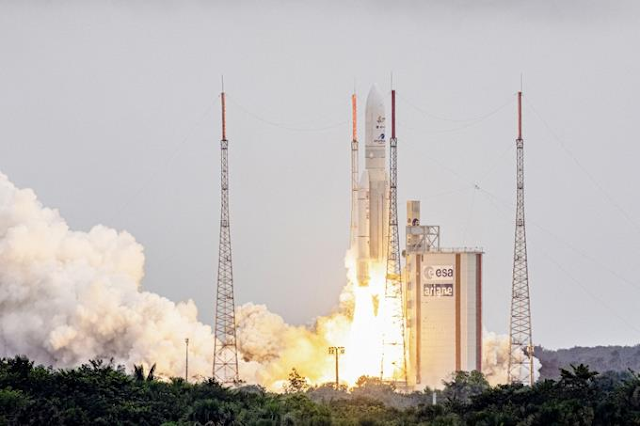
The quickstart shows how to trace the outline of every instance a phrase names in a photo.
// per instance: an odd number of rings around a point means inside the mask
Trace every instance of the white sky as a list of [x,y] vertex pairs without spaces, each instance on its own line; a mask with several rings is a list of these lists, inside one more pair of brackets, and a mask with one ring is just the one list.
[[263,303],[292,323],[308,323],[331,310],[346,279],[343,261],[349,234],[349,98],[356,78],[362,110],[369,85],[375,82],[387,93],[392,70],[398,95],[399,179],[400,218],[405,216],[404,200],[422,199],[423,222],[442,225],[444,246],[481,246],[485,249],[484,320],[489,331],[507,332],[513,246],[515,186],[515,95],[523,72],[525,97],[526,199],[534,341],[547,347],[605,344],[636,344],[640,335],[640,206],[637,183],[640,52],[640,4],[632,1],[504,1],[438,2],[240,2],[232,6],[220,2],[136,1],[0,1],[0,168],[19,186],[32,187],[47,206],[57,207],[73,228],[86,230],[98,223],[129,231],[146,247],[147,271],[144,287],[175,300],[195,299],[203,322],[213,322],[219,207],[220,74],[224,74],[229,101],[232,225],[237,302]]

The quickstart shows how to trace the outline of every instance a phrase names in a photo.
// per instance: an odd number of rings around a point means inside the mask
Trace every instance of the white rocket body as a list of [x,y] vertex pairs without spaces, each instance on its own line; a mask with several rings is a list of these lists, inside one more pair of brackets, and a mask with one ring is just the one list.
[[368,285],[370,279],[368,266],[373,262],[383,262],[386,258],[387,252],[388,204],[389,189],[385,161],[386,153],[385,109],[383,99],[375,84],[368,93],[365,112],[365,168],[361,175],[358,191],[356,247],[357,259],[357,268],[359,285]]

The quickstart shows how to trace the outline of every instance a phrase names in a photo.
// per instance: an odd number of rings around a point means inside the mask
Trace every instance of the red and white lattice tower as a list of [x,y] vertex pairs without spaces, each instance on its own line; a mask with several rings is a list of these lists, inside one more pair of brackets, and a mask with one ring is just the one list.
[[383,336],[383,344],[381,368],[381,380],[392,381],[402,386],[407,384],[407,372],[405,342],[405,317],[401,271],[401,262],[399,242],[397,203],[397,143],[395,123],[395,90],[392,90],[392,131],[390,141],[389,197],[389,213],[386,278],[384,301],[385,319],[390,322],[385,328]]
[[216,381],[223,384],[231,384],[239,382],[236,336],[235,310],[230,225],[229,204],[228,141],[226,137],[226,116],[225,93],[223,88],[221,95],[222,117],[221,164],[221,208],[217,289],[215,319],[215,333],[213,371],[213,375]]
[[516,140],[517,156],[517,198],[514,255],[511,308],[510,315],[510,329],[508,375],[508,383],[519,383],[532,385],[534,381],[532,332],[527,256],[524,203],[524,155],[523,151],[524,143],[522,136],[522,92],[518,92],[518,136]]

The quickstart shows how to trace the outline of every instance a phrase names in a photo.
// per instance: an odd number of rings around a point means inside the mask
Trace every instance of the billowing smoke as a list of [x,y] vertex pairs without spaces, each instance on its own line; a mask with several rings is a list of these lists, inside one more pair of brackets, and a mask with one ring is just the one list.
[[[482,369],[485,376],[491,385],[506,384],[507,382],[509,355],[509,337],[506,335],[499,335],[485,330],[483,334],[483,350]],[[534,357],[534,379],[537,380],[539,376],[539,372],[541,365],[540,361]],[[519,360],[525,359],[525,353],[518,353]]]
[[337,313],[331,316],[318,318],[313,329],[304,327],[287,325],[281,317],[268,311],[265,306],[248,303],[237,309],[238,340],[239,350],[245,360],[250,360],[258,364],[252,375],[255,381],[275,390],[282,390],[282,385],[293,367],[311,383],[323,383],[332,381],[334,369],[333,358],[328,356],[327,347],[346,340],[350,322],[347,316]]
[[144,261],[143,249],[130,234],[95,225],[89,232],[72,232],[56,210],[44,208],[30,189],[17,189],[5,176],[0,175],[0,355],[25,354],[38,362],[62,367],[73,366],[93,358],[112,358],[130,368],[137,363],[149,364],[157,363],[158,370],[166,374],[181,375],[184,370],[184,336],[192,337],[190,367],[195,374],[210,375],[213,344],[211,329],[196,320],[197,310],[193,301],[176,304],[156,294],[140,290]]
[[[211,327],[197,321],[197,309],[193,301],[175,303],[154,293],[142,290],[140,286],[144,273],[143,247],[127,232],[118,232],[103,226],[95,226],[88,232],[71,231],[57,210],[43,207],[32,190],[16,188],[5,175],[0,174],[0,356],[26,355],[40,363],[62,367],[71,367],[95,358],[109,359],[130,369],[136,364],[150,365],[156,363],[158,372],[167,376],[182,376],[184,372],[185,336],[190,338],[190,373],[194,376],[209,377],[212,370],[213,338]],[[314,381],[327,381],[331,378],[322,376],[322,371],[332,371],[327,352],[328,340],[341,340],[339,334],[346,329],[347,317],[338,314],[318,320],[314,331],[285,324],[282,318],[268,311],[266,307],[248,304],[239,308],[237,314],[241,377],[248,382],[256,382],[280,389],[278,381],[286,379],[293,366]]]
[[[156,363],[158,373],[167,376],[182,376],[184,372],[184,337],[190,337],[190,376],[209,377],[212,370],[213,338],[211,328],[197,321],[197,309],[193,301],[175,303],[154,293],[142,290],[140,286],[144,273],[143,247],[127,232],[119,232],[99,225],[86,232],[72,231],[57,211],[42,206],[31,189],[17,189],[5,175],[0,174],[0,356],[26,355],[37,362],[58,367],[72,367],[96,358],[110,359],[131,369],[134,364],[150,365]],[[354,298],[353,288],[349,283],[340,297],[340,305],[333,315],[317,318],[313,329],[288,325],[281,317],[270,312],[262,305],[247,304],[238,308],[237,315],[241,378],[250,383],[260,383],[273,390],[280,390],[290,371],[294,367],[313,384],[333,381],[333,359],[326,354],[328,345],[349,345]],[[505,382],[508,345],[503,338],[489,334],[485,336],[484,369],[492,383]]]

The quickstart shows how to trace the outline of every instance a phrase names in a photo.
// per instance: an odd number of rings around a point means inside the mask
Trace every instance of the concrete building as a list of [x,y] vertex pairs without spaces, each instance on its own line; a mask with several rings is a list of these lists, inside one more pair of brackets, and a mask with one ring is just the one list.
[[408,387],[419,391],[425,387],[442,388],[442,379],[448,379],[453,372],[462,370],[466,371],[481,370],[482,350],[482,259],[483,253],[481,249],[440,248],[440,226],[424,226],[420,224],[420,201],[407,201],[406,247],[404,253],[406,263],[405,296],[407,328],[406,332]]

